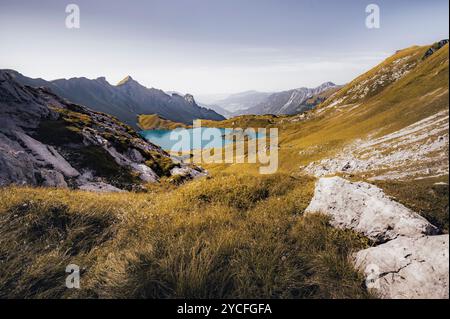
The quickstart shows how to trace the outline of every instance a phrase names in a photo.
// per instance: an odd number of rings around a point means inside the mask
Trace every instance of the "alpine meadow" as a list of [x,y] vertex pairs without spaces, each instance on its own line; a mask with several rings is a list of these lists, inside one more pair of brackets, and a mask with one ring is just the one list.
[[[324,0],[320,6],[331,6],[343,21],[333,30],[324,30],[316,7],[307,1],[269,1],[190,2],[192,22],[182,15],[187,4],[174,0],[170,24],[166,21],[168,6],[158,1],[121,3],[109,9],[122,29],[112,28],[100,46],[96,33],[107,26],[98,4],[78,0],[79,28],[62,25],[61,29],[29,41],[38,58],[59,40],[60,32],[73,41],[73,54],[80,55],[71,67],[58,62],[66,48],[55,49],[54,55],[30,68],[31,53],[0,54],[0,299],[182,299],[240,299],[449,299],[449,44],[432,20],[420,34],[407,14],[427,14],[424,2],[410,1],[410,12],[401,11],[391,2],[379,1],[379,11],[364,11],[368,3],[357,0],[341,5]],[[17,25],[19,4],[0,0],[0,25],[11,34],[0,30],[0,39],[13,50],[24,48],[10,40],[13,32],[20,39],[23,29]],[[203,148],[205,141],[197,141],[195,120],[201,120],[202,130],[214,129],[222,144],[214,148]],[[40,7],[49,24],[60,23],[51,12],[62,11],[56,17],[64,22],[65,11],[44,0]],[[174,134],[191,137],[182,151],[167,146]],[[364,45],[390,53],[358,57]],[[276,170],[264,172],[263,155],[276,160]],[[380,14],[381,19],[370,28],[363,23],[368,14]],[[126,69],[133,74],[114,84],[107,81]],[[428,10],[435,13],[449,4],[438,0]],[[142,11],[150,5],[155,15],[145,20]],[[311,36],[292,28],[308,25]],[[219,153],[218,162],[200,160]],[[336,34],[344,30],[356,30],[349,36]],[[250,135],[250,129],[272,133]],[[391,50],[393,43],[409,44]],[[389,23],[398,18],[398,29]],[[339,37],[346,51],[335,43]],[[356,12],[359,20],[350,22]]]

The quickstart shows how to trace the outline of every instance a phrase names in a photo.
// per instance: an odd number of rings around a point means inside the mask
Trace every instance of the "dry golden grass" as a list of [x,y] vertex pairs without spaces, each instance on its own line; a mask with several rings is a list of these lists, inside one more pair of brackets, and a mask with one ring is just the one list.
[[208,127],[229,128],[254,128],[269,127],[273,127],[277,126],[280,119],[287,118],[287,116],[281,115],[282,116],[272,115],[241,115],[233,118],[221,121],[206,120],[202,120],[202,126]]
[[411,209],[423,216],[434,225],[445,233],[449,232],[449,194],[448,175],[436,178],[429,178],[420,180],[406,181],[378,181],[374,183],[383,189],[387,194]]
[[[271,176],[258,176],[258,166],[249,164],[221,165],[206,165],[213,177],[188,183],[178,188],[167,184],[149,186],[147,194],[96,194],[70,190],[14,187],[0,189],[0,298],[40,298],[113,297],[134,298],[363,298],[371,297],[362,286],[363,278],[353,268],[349,259],[352,253],[371,244],[364,238],[352,232],[331,228],[326,217],[318,214],[302,216],[312,196],[314,180],[302,175],[299,166],[330,156],[341,150],[343,145],[373,133],[380,135],[393,132],[448,107],[448,45],[424,61],[399,81],[382,88],[365,99],[355,108],[331,108],[298,122],[289,121],[295,117],[245,116],[221,122],[204,121],[203,125],[218,127],[278,127],[280,132],[279,173]],[[386,183],[380,186],[406,205],[420,210],[428,218],[448,228],[448,196],[436,205],[426,196],[430,184],[410,183]],[[415,47],[402,51],[354,81],[364,81],[400,57],[419,60],[428,47]],[[72,262],[82,267],[81,290],[70,290],[64,287],[65,267]],[[337,97],[344,95],[354,82],[337,93]],[[436,208],[440,213],[447,204],[447,215],[436,214]],[[320,109],[330,104],[326,101]],[[429,92],[444,92],[438,95]]]
[[[0,298],[81,298],[193,298],[361,298],[370,297],[362,286],[363,278],[352,268],[349,258],[351,253],[368,245],[367,240],[351,232],[329,228],[326,217],[319,215],[301,216],[312,196],[314,181],[308,178],[293,178],[287,175],[264,177],[224,175],[195,181],[178,188],[171,189],[154,187],[149,194],[97,194],[71,190],[11,187],[0,189]],[[81,266],[81,290],[65,288],[65,267],[72,263]]]
[[187,128],[188,126],[184,124],[171,121],[163,118],[156,114],[151,114],[147,115],[140,115],[138,118],[138,125],[141,129],[146,130],[161,130],[165,129],[169,130],[179,128]]

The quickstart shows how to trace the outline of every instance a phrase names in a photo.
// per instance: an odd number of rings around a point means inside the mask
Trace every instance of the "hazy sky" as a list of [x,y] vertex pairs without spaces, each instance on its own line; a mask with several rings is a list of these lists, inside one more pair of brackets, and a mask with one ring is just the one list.
[[[141,1],[71,0],[67,1],[45,0],[36,1],[0,0],[0,68],[13,68],[28,76],[50,79],[84,76],[90,78],[105,76],[110,83],[116,83],[128,74],[146,86],[195,94],[228,93],[248,90],[275,91],[305,86],[312,87],[326,81],[345,83],[381,61],[396,50],[416,44],[429,44],[442,38],[448,38],[448,0],[340,0],[153,0]],[[65,6],[70,3],[78,4],[81,11],[81,29],[67,29],[65,25]],[[377,3],[381,10],[381,29],[366,29],[366,6],[371,3]]]

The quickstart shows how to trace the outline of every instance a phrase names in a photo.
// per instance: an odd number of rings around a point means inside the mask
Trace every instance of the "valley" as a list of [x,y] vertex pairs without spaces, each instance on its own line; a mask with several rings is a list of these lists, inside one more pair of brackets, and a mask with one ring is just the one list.
[[[3,270],[0,279],[0,298],[433,298],[448,298],[448,86],[448,43],[411,47],[399,51],[366,73],[340,88],[330,83],[312,92],[296,91],[297,103],[284,93],[280,102],[264,107],[259,100],[260,111],[224,119],[215,115],[201,122],[203,126],[221,128],[279,128],[278,173],[260,176],[258,164],[242,163],[189,165],[181,161],[175,162],[166,151],[139,136],[133,128],[108,115],[69,102],[46,90],[27,86],[15,75],[1,71],[0,102],[2,113],[0,172],[0,253]],[[170,118],[156,112],[134,113],[141,129],[171,129],[188,127],[187,117]],[[66,276],[64,269],[69,262],[83,266],[82,290],[69,290],[60,284]],[[93,192],[82,183],[87,172],[91,172],[89,183],[103,183],[112,186],[116,192]],[[370,289],[368,267],[375,262],[381,275],[378,289]],[[107,157],[100,160],[80,157],[80,151],[88,148]],[[194,104],[193,98],[172,95],[173,100]],[[113,165],[113,175],[109,169],[90,166],[93,162]],[[139,86],[129,79],[117,86]],[[116,165],[127,171],[116,176]]]

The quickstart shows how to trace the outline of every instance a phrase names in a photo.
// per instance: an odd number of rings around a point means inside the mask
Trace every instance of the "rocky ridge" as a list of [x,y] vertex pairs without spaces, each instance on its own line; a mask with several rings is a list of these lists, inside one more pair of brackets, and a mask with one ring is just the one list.
[[32,87],[46,87],[59,96],[81,105],[88,107],[92,110],[112,115],[133,128],[138,129],[137,123],[139,115],[148,114],[157,114],[169,120],[190,125],[194,119],[223,120],[224,117],[209,109],[201,107],[196,103],[192,95],[188,94],[181,96],[177,94],[167,94],[163,91],[155,88],[148,88],[142,85],[130,76],[127,76],[116,85],[109,84],[103,76],[96,79],[79,78],[61,79],[51,81],[47,81],[43,79],[35,79],[27,77],[14,70],[0,70],[2,72],[7,72],[19,83],[23,85],[28,85]]
[[315,88],[302,88],[281,92],[271,94],[260,103],[239,113],[240,114],[253,114],[257,115],[268,114],[272,114],[276,115],[287,114],[287,115],[301,113],[311,109],[322,101],[321,99],[317,99],[316,103],[312,103],[310,99],[327,91],[332,91],[340,87],[331,82],[327,82]]

